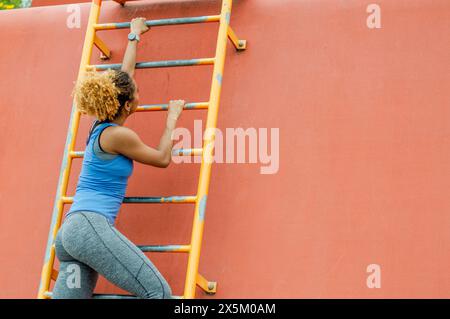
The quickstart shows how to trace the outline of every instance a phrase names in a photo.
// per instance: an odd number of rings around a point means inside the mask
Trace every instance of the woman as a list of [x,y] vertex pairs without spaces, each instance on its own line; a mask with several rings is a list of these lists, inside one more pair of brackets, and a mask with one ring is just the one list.
[[74,97],[79,111],[98,117],[89,134],[82,167],[73,203],[55,240],[56,255],[60,262],[60,271],[53,292],[53,299],[70,298],[91,298],[99,274],[121,288],[141,298],[172,298],[171,288],[158,270],[139,248],[131,242],[113,226],[125,193],[128,179],[133,169],[133,160],[146,164],[159,167],[167,167],[171,160],[172,141],[171,136],[184,105],[183,100],[170,101],[166,126],[158,147],[154,149],[144,144],[135,132],[123,126],[124,122],[138,107],[138,89],[133,77],[135,68],[136,50],[140,35],[148,31],[144,17],[131,20],[131,31],[121,70],[117,71],[109,70],[101,73],[90,70],[74,87]]

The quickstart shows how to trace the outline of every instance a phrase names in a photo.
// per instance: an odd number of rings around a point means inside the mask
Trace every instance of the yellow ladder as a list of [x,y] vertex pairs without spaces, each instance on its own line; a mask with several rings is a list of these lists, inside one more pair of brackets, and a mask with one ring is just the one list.
[[[239,39],[229,25],[232,5],[232,0],[222,0],[221,11],[220,15],[154,20],[149,20],[145,23],[151,27],[158,26],[214,22],[220,22],[215,57],[209,58],[148,62],[136,63],[136,69],[187,66],[210,64],[214,65],[209,102],[186,103],[185,109],[208,109],[203,145],[202,149],[183,149],[173,150],[173,155],[201,155],[202,157],[197,194],[193,196],[143,197],[125,197],[123,203],[195,203],[195,211],[190,245],[167,245],[139,246],[143,252],[184,252],[189,254],[185,284],[184,294],[177,298],[195,298],[195,290],[197,285],[206,292],[212,294],[216,292],[216,282],[211,282],[205,279],[198,271],[204,223],[205,211],[209,187],[216,127],[226,52],[227,38],[231,40],[237,51],[246,50],[246,41]],[[61,224],[64,206],[73,202],[73,198],[66,195],[72,160],[84,157],[84,152],[74,150],[75,143],[81,114],[73,104],[55,200],[38,295],[39,299],[47,299],[51,298],[50,286],[51,280],[56,280],[58,273],[54,268],[55,253],[54,240]],[[91,6],[78,77],[79,79],[85,71],[90,68],[101,70],[120,68],[120,64],[89,65],[94,44],[101,52],[104,58],[110,58],[110,50],[97,34],[96,31],[129,28],[131,23],[113,23],[99,24],[98,19],[101,7],[102,0],[93,0]],[[162,111],[168,108],[168,104],[140,105],[136,111]],[[129,298],[133,296],[121,295],[94,295],[94,298]],[[127,0],[114,0],[123,6]]]

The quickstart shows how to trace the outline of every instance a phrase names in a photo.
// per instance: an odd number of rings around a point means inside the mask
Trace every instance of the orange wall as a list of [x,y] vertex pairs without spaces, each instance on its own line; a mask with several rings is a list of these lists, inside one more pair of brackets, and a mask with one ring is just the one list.
[[[366,27],[366,7],[373,1],[299,1],[249,0],[235,1],[231,21],[236,32],[249,41],[247,51],[237,54],[230,45],[227,53],[218,126],[223,130],[228,127],[280,128],[280,168],[276,175],[260,175],[260,164],[218,164],[213,167],[200,269],[203,276],[219,282],[217,297],[229,298],[270,297],[344,297],[378,298],[383,297],[450,297],[450,216],[450,96],[449,49],[450,13],[448,0],[377,0],[382,9],[382,29],[372,30]],[[77,73],[90,4],[82,4],[82,29],[67,29],[65,6],[44,7],[0,12],[0,33],[1,73],[0,171],[0,297],[34,297],[37,291],[71,109],[70,92]],[[193,207],[180,205],[123,205],[117,227],[138,244],[183,244],[189,240]],[[145,35],[138,52],[138,61],[210,57],[214,55],[217,24],[157,27]],[[206,101],[209,96],[212,66],[138,70],[137,75],[142,103],[161,103],[178,98],[194,101]],[[172,165],[166,170],[135,164],[135,173],[130,180],[127,196],[188,195],[195,193],[199,164]],[[217,14],[221,3],[214,1],[150,1],[130,4],[123,8],[113,2],[105,2],[100,21],[126,21],[137,15],[152,19]],[[182,293],[187,256],[151,254],[151,258],[167,278],[176,295]],[[136,113],[126,124],[152,146],[158,142],[164,123],[164,113]],[[127,30],[101,34],[113,51],[113,62],[119,62],[125,49]],[[368,264],[381,265],[381,289],[369,289],[366,285]],[[205,118],[204,110],[184,113],[179,125],[191,129],[194,118]],[[91,119],[83,117],[76,148],[81,151]],[[81,162],[76,159],[68,194],[72,197]],[[118,291],[102,279],[97,292]]]

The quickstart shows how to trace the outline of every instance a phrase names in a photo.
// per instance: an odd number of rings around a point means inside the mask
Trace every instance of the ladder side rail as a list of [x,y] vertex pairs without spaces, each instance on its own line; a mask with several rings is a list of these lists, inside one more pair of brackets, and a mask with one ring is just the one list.
[[227,37],[232,5],[232,0],[222,0],[222,4],[220,18],[220,24],[218,33],[214,67],[213,71],[211,88],[205,133],[203,139],[203,150],[197,194],[191,238],[191,250],[189,254],[185,284],[184,298],[189,299],[195,298],[196,283],[204,225],[204,218],[210,180],[216,126],[217,122],[222,81],[222,76],[225,62],[227,43]]
[[[38,295],[39,299],[49,298],[45,293],[50,288],[51,274],[53,269],[55,256],[55,249],[53,243],[60,226],[64,207],[64,203],[62,199],[66,194],[72,161],[71,153],[74,147],[78,130],[79,122],[81,113],[76,108],[73,102],[70,118],[69,125],[60,172],[56,195],[55,197],[50,229],[48,237]],[[88,65],[91,58],[93,46],[94,46],[95,32],[94,26],[98,21],[102,0],[92,0],[89,17],[82,53],[81,61],[77,79],[80,79],[85,71],[85,66]]]

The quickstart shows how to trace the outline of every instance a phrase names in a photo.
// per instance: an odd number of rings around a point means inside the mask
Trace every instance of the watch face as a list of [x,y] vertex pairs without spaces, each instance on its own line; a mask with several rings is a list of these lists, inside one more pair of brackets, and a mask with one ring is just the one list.
[[132,33],[129,33],[128,35],[128,39],[131,40],[131,41],[136,39],[136,34]]

